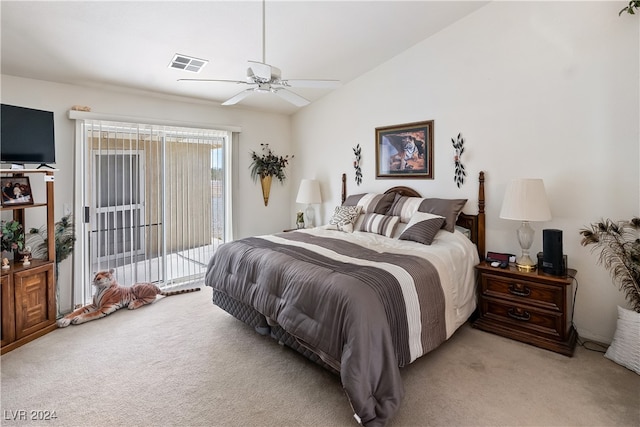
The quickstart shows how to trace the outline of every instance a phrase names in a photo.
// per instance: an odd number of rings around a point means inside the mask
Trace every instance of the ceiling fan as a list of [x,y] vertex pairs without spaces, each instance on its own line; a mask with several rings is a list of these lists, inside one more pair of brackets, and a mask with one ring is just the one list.
[[255,92],[262,93],[273,93],[287,101],[299,107],[308,105],[310,101],[295,93],[286,89],[289,88],[334,88],[340,85],[339,80],[312,80],[290,79],[282,79],[280,69],[274,66],[267,64],[265,58],[265,0],[262,1],[262,62],[248,60],[249,65],[247,72],[246,80],[201,79],[178,79],[178,81],[219,82],[231,83],[248,85],[249,87],[222,103],[222,105],[233,105],[241,101],[248,96]]

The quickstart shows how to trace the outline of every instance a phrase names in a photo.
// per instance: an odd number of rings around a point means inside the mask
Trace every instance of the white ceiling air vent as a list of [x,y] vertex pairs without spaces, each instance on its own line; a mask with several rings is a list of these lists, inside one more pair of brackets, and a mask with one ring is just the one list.
[[172,68],[184,70],[197,73],[209,62],[206,60],[195,58],[180,54],[175,54],[169,65],[169,68]]

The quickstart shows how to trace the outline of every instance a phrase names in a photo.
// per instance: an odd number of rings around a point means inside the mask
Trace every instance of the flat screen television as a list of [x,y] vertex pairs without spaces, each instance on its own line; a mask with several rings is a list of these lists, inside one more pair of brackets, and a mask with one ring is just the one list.
[[1,104],[0,117],[0,162],[24,165],[25,164],[37,164],[41,166],[55,163],[55,145],[53,112],[3,104]]

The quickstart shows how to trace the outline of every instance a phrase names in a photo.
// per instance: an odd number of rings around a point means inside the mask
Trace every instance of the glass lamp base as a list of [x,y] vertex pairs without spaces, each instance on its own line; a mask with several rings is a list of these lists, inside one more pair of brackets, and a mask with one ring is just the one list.
[[516,259],[516,265],[519,271],[532,271],[536,269],[537,265],[530,257],[529,250],[533,242],[534,230],[530,226],[528,221],[523,221],[521,227],[517,231],[517,235],[521,248],[522,252],[521,256]]
[[305,222],[307,228],[313,228],[314,226],[314,210],[310,203],[305,210],[306,221]]

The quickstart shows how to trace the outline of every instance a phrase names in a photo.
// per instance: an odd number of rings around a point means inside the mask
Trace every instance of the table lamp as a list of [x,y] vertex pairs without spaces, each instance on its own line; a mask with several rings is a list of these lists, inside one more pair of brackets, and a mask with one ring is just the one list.
[[499,218],[522,221],[522,225],[517,231],[518,240],[522,250],[521,256],[516,259],[516,265],[519,270],[524,271],[531,271],[535,270],[537,263],[534,263],[529,254],[529,250],[533,242],[534,235],[534,231],[529,224],[530,221],[547,221],[551,219],[551,215],[545,191],[544,184],[542,179],[516,179],[509,184],[506,190]]
[[314,208],[310,205],[321,203],[321,195],[318,181],[310,179],[302,179],[297,194],[296,203],[307,204],[307,208],[305,210],[305,219],[306,227],[310,228],[314,227]]

